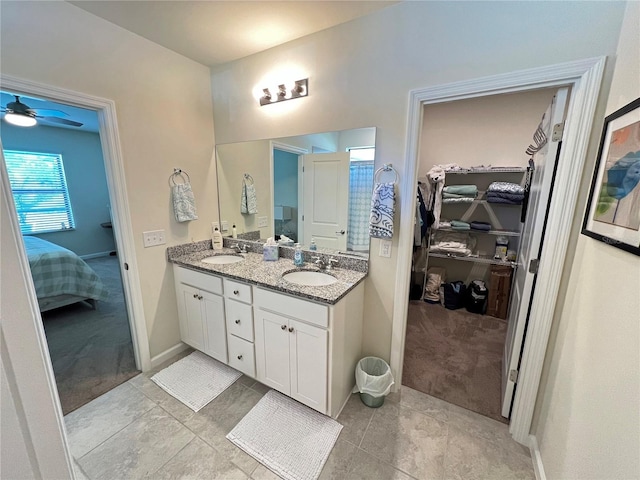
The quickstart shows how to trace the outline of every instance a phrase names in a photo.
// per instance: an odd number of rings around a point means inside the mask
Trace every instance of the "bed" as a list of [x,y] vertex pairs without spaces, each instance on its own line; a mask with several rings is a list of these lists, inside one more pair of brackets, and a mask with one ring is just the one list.
[[99,277],[87,263],[74,253],[67,249],[37,237],[24,236],[24,241],[38,301],[41,313],[46,311],[79,302],[87,302],[95,309],[95,301],[105,301],[108,297],[108,291]]

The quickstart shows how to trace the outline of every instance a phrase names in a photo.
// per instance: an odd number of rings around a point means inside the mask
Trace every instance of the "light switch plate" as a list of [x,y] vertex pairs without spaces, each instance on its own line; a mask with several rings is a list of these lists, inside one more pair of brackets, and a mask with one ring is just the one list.
[[268,225],[268,217],[266,216],[262,216],[257,218],[257,224],[258,228],[266,228]]
[[143,232],[143,242],[145,248],[153,246],[161,245],[166,243],[165,236],[165,230],[157,230],[155,231],[149,231]]
[[228,231],[229,227],[228,226],[228,221],[222,220],[221,223],[221,231]]
[[211,230],[212,234],[214,232],[217,227],[219,231],[219,223],[217,222],[212,222],[211,226]]
[[379,256],[384,257],[391,258],[392,242],[391,240],[382,240],[381,239],[380,244]]

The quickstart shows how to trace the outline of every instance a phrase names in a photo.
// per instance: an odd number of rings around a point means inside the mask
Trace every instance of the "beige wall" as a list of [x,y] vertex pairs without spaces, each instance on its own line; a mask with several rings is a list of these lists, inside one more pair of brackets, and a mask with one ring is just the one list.
[[[534,432],[538,440],[547,479],[640,479],[640,295],[640,258],[580,234],[562,312],[548,351],[544,387],[539,394],[537,418],[534,424]],[[628,2],[618,47],[614,74],[606,110],[606,116],[640,96],[640,2]],[[584,202],[578,206],[579,223],[585,208]],[[583,186],[586,190],[592,174],[589,170]],[[601,133],[596,129],[593,134],[598,139]],[[602,117],[596,126],[601,127]]]
[[[3,2],[1,6],[1,73],[114,100],[116,107],[133,231],[151,355],[156,355],[173,346],[180,340],[172,272],[165,259],[165,246],[142,248],[142,231],[165,229],[168,246],[209,237],[209,222],[218,219],[215,164],[212,160],[214,143],[209,70],[205,67],[96,17],[66,2]],[[171,212],[168,179],[175,166],[184,169],[191,177],[200,220],[181,224],[176,223]]]
[[[393,163],[402,179],[404,170],[408,96],[410,90],[429,86],[557,63],[615,53],[624,4],[611,2],[402,2],[368,16],[212,70],[216,139],[222,143],[370,126],[376,126],[376,168],[385,163]],[[379,241],[373,239],[369,276],[366,282],[364,348],[367,353],[389,359],[393,304],[407,299],[395,297],[397,235],[395,235],[391,259],[378,257]],[[284,79],[309,77],[309,96],[299,100],[261,107],[249,93],[259,88],[268,76],[279,76]]]

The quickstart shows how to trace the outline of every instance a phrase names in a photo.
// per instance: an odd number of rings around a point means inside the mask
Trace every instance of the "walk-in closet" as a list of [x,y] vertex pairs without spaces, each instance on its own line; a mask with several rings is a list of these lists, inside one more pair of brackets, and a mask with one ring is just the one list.
[[529,263],[529,253],[537,244],[530,230],[542,228],[559,142],[551,143],[554,128],[560,129],[568,97],[568,91],[554,88],[498,95],[491,95],[424,106],[419,155],[416,216],[412,265],[412,285],[408,308],[402,384],[502,422],[508,422],[509,388],[508,370],[511,350],[521,343],[513,342],[523,303],[528,303],[529,296],[522,292],[531,287],[516,276],[525,272],[524,262]]

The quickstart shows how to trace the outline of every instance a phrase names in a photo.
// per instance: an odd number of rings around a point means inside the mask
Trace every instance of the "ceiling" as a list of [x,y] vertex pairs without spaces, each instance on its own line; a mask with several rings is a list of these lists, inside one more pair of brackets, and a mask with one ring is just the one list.
[[[358,18],[399,2],[378,0],[310,0],[268,1],[218,0],[196,1],[189,0],[171,1],[146,0],[140,1],[103,0],[89,1],[84,0],[68,2],[82,9],[204,65],[212,67],[251,55],[290,41]],[[98,132],[98,119],[95,111],[55,103],[29,96],[22,95],[21,101],[33,109],[50,109],[59,110],[68,114],[65,118],[83,123],[83,127],[72,127],[39,120],[40,125]],[[2,107],[14,100],[13,92],[0,92],[0,103]]]
[[270,1],[261,0],[247,1],[238,0],[180,1],[134,1],[106,0],[68,2],[82,9],[198,62],[211,67],[239,59],[296,39],[369,14],[399,1],[365,0],[352,1],[348,0]]

